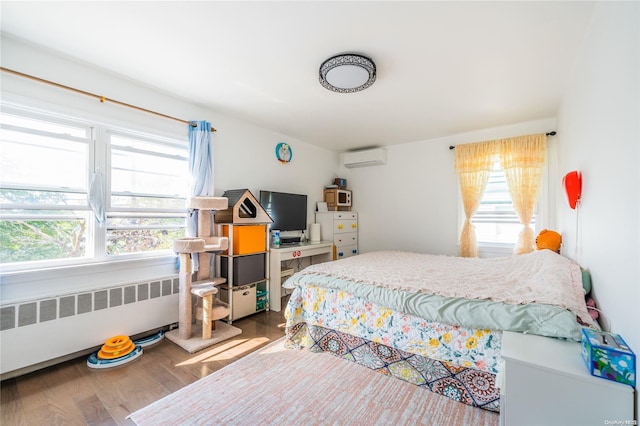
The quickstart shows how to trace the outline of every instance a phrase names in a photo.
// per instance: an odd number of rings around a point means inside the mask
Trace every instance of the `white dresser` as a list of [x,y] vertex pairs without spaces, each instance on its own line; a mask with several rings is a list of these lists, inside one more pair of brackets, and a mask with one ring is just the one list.
[[316,212],[316,223],[319,223],[321,228],[321,240],[326,241],[333,241],[335,248],[334,260],[344,258],[358,254],[358,213],[349,211],[340,211],[336,212]]
[[548,426],[556,425],[571,426],[618,424],[634,424],[634,390],[631,386],[596,377],[590,375],[581,356],[581,345],[577,342],[518,333],[504,332],[503,336],[501,356],[505,363],[504,382],[501,391],[500,425],[509,426],[541,425]]

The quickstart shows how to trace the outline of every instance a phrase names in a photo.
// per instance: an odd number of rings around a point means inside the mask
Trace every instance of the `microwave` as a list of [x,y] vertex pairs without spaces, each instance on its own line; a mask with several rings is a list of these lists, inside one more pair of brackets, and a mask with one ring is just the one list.
[[327,204],[327,207],[331,210],[344,210],[352,206],[352,192],[348,190],[332,188],[330,189],[324,189],[324,200]]

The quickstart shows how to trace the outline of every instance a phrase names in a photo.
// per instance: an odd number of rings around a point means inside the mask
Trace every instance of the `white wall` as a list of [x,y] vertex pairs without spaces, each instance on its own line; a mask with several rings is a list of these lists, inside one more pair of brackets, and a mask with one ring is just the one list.
[[[439,139],[387,146],[387,164],[376,166],[341,170],[342,176],[346,178],[349,189],[353,190],[353,209],[359,212],[359,248],[362,253],[385,249],[406,250],[436,254],[457,255],[457,244],[463,218],[457,178],[454,169],[454,153],[449,149],[450,145],[478,142],[522,135],[547,132],[555,129],[555,118],[547,118],[528,122],[454,135]],[[550,137],[549,142],[553,146],[556,142]]]
[[[216,191],[220,193],[227,189],[249,188],[257,198],[261,189],[306,194],[308,198],[308,223],[313,223],[316,201],[322,201],[324,186],[331,182],[338,166],[338,154],[261,128],[253,127],[246,123],[226,120],[223,128],[216,133],[214,176]],[[275,155],[275,145],[281,141],[287,142],[291,147],[293,154],[291,162],[285,164],[278,161]]]
[[[322,199],[322,189],[333,177],[338,166],[338,154],[283,135],[218,113],[167,95],[154,88],[146,87],[115,75],[85,65],[63,55],[48,51],[6,36],[2,41],[2,66],[58,83],[186,120],[209,120],[218,131],[213,134],[214,148],[214,176],[216,196],[228,189],[249,188],[257,198],[259,189],[268,189],[309,194],[308,220],[312,223],[316,200]],[[188,129],[187,125],[92,98],[21,77],[2,72],[0,78],[3,99],[16,102],[28,101],[38,107],[54,107],[62,113],[148,130],[186,139]],[[3,277],[1,289],[1,301],[24,300],[33,295],[58,295],[82,286],[84,290],[102,287],[106,284],[104,275],[86,280],[86,273],[81,283],[70,283],[63,278],[59,283],[47,279],[35,287],[37,280],[31,275],[27,280],[34,285],[12,285],[19,277]],[[275,145],[284,140],[293,148],[293,160],[287,164],[278,163],[275,153]],[[158,275],[165,276],[176,271],[172,259]],[[131,277],[127,274],[121,278],[111,275],[108,280],[124,281]],[[154,278],[137,276],[136,280]],[[129,265],[122,270],[131,270]]]
[[[2,66],[68,86],[186,120],[208,120],[218,131],[213,134],[215,195],[221,195],[227,189],[249,188],[257,198],[260,189],[309,194],[308,218],[312,223],[315,202],[321,199],[323,187],[332,180],[338,167],[338,154],[254,125],[215,112],[166,94],[156,88],[148,87],[85,65],[64,56],[10,38],[2,37]],[[0,374],[28,370],[54,359],[99,345],[113,334],[136,334],[177,321],[177,294],[120,305],[91,312],[62,317],[61,311],[56,319],[6,329],[1,332],[2,348]],[[0,305],[19,319],[21,307],[33,303],[56,302],[56,296],[73,297],[77,294],[108,289],[110,299],[112,293],[121,294],[120,288],[171,276],[177,274],[174,254],[158,258],[113,264],[79,266],[51,271],[32,271],[20,274],[3,274],[0,278]],[[67,115],[187,139],[188,125],[124,107],[2,72],[0,76],[2,100],[20,103],[28,102],[33,107],[52,108]],[[276,161],[275,146],[283,140],[293,149],[292,161],[286,165]],[[30,356],[23,356],[26,347]]]
[[558,204],[559,227],[563,235],[565,254],[574,258],[591,272],[594,296],[604,313],[604,325],[622,336],[638,356],[640,352],[640,79],[640,2],[597,2],[592,21],[576,66],[574,78],[564,97],[558,116],[559,146],[559,169],[562,175],[572,170],[580,170],[583,175],[583,195],[578,213],[570,209],[563,198]]

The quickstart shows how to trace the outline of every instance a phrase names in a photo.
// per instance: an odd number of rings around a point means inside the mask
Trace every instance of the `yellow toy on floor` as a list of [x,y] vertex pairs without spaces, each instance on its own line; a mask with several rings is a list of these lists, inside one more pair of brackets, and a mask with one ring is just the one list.
[[536,239],[536,245],[538,250],[547,249],[551,250],[557,253],[560,253],[560,249],[562,242],[562,238],[560,234],[554,231],[546,229],[543,229],[538,235]]
[[98,352],[98,358],[103,359],[115,359],[124,356],[131,352],[135,349],[135,345],[128,336],[114,336],[106,341],[105,343]]
[[87,366],[96,369],[103,369],[118,366],[134,360],[143,354],[143,347],[149,346],[158,342],[164,338],[164,331],[161,330],[155,334],[133,341],[127,335],[118,335],[107,339],[104,345],[96,352],[90,355],[87,361]]

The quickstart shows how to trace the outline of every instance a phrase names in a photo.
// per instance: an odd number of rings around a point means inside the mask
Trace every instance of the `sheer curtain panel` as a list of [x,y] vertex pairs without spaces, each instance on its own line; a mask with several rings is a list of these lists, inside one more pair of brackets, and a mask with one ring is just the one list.
[[546,133],[533,135],[521,136],[500,141],[500,159],[501,167],[505,173],[514,208],[523,227],[514,251],[517,255],[535,251],[535,237],[534,232],[529,225],[533,216],[542,179],[542,175],[546,158]]
[[484,142],[456,146],[455,153],[455,170],[458,175],[465,215],[465,219],[460,237],[459,255],[463,257],[478,257],[479,253],[475,232],[471,219],[477,210],[491,172],[494,159],[498,146],[495,142]]

